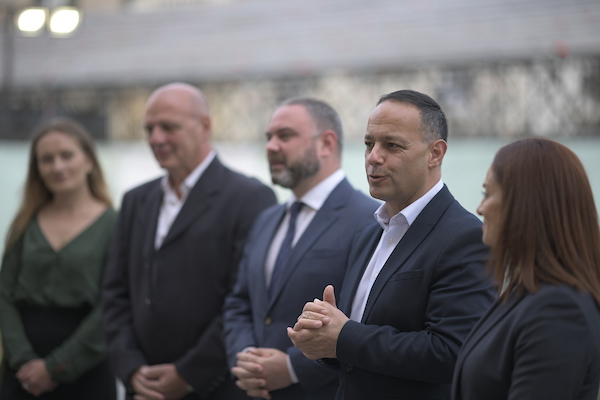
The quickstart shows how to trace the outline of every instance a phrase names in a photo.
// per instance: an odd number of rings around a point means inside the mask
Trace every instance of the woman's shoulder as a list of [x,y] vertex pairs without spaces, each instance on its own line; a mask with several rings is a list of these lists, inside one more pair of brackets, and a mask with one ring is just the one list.
[[547,317],[558,320],[564,317],[568,320],[574,321],[578,320],[589,327],[600,335],[600,310],[591,294],[569,285],[565,284],[551,285],[553,284],[541,284],[537,292],[528,294],[523,300],[523,305],[527,313],[533,318],[542,318]]
[[113,227],[116,223],[118,215],[117,211],[111,206],[107,205],[106,209],[101,213],[96,222]]
[[578,302],[585,301],[584,299],[594,300],[591,294],[570,285],[562,283],[560,284],[553,284],[541,283],[539,287],[538,291],[530,295],[538,301],[544,299],[547,301],[561,299],[561,301],[569,301]]

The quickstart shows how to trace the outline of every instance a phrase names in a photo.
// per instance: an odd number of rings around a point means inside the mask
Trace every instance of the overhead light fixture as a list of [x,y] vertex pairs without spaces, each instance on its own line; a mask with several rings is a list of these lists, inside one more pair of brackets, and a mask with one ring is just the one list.
[[23,10],[17,17],[17,26],[19,30],[25,34],[35,35],[40,33],[45,24],[46,20],[47,12],[45,8],[34,7]]
[[71,7],[61,7],[54,10],[50,18],[49,27],[51,33],[58,35],[67,35],[73,32],[78,26],[80,22],[81,18],[79,10],[75,8]]

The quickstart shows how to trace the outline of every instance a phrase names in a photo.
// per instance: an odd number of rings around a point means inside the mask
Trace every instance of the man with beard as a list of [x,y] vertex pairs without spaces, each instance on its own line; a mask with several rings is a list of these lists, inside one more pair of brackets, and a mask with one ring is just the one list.
[[295,323],[298,312],[306,302],[320,295],[324,284],[342,284],[352,242],[362,228],[371,223],[378,203],[350,186],[341,168],[342,128],[337,112],[324,102],[308,98],[294,98],[284,102],[272,115],[267,131],[267,153],[273,183],[292,189],[292,197],[286,204],[271,207],[263,212],[253,224],[239,269],[238,280],[231,294],[226,298],[224,312],[224,327],[226,348],[232,373],[238,378],[237,385],[249,395],[271,399],[329,399],[334,396],[337,386],[337,374],[304,356],[292,344],[285,329]]

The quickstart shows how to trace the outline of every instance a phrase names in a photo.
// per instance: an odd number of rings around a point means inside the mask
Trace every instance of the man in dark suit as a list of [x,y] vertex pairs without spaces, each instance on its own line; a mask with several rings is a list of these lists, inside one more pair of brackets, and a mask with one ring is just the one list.
[[333,287],[328,285],[323,294],[324,301],[316,300],[306,305],[299,321],[287,334],[309,359],[321,359],[322,364],[337,365],[340,370],[340,385],[335,399],[361,399],[398,398],[441,399],[449,398],[453,370],[459,348],[474,324],[495,299],[490,282],[485,277],[486,248],[481,241],[481,221],[461,207],[441,180],[441,164],[447,148],[447,127],[444,115],[438,104],[428,96],[414,91],[404,90],[383,96],[369,119],[365,140],[366,148],[365,161],[371,196],[385,201],[376,214],[378,223],[366,230],[353,246],[349,267],[341,292],[340,309],[336,308]]
[[346,268],[351,245],[357,234],[367,224],[371,222],[378,203],[351,187],[341,169],[342,126],[337,112],[326,103],[311,98],[295,98],[285,102],[274,112],[267,129],[267,153],[273,182],[292,190],[292,197],[288,203],[269,208],[258,217],[252,228],[240,267],[238,279],[233,291],[226,299],[224,311],[224,331],[229,363],[238,379],[238,386],[252,396],[277,399],[331,399],[337,388],[337,374],[302,355],[292,344],[286,333],[286,328],[295,322],[299,309],[307,302],[320,295],[325,284],[341,285]]
[[221,309],[225,297],[232,287],[247,234],[255,217],[276,200],[272,190],[257,181],[232,171],[221,164],[212,149],[210,137],[211,125],[207,102],[200,90],[185,84],[171,84],[155,90],[148,101],[145,126],[153,153],[168,175],[133,189],[124,196],[106,271],[103,296],[104,322],[111,358],[118,376],[127,386],[129,399],[136,393],[136,399],[234,399],[239,391],[227,377],[228,371],[222,335]]

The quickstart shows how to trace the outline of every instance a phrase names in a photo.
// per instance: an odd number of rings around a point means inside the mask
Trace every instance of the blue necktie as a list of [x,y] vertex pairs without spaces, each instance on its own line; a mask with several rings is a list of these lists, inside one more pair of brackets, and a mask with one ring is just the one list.
[[269,290],[269,298],[271,298],[274,294],[280,277],[291,252],[293,239],[294,239],[295,233],[296,220],[303,203],[299,202],[294,202],[291,206],[289,211],[290,215],[287,232],[281,245],[273,270]]

